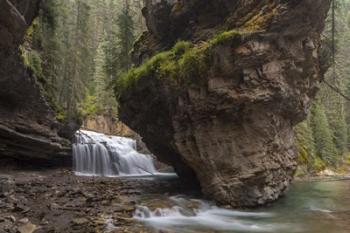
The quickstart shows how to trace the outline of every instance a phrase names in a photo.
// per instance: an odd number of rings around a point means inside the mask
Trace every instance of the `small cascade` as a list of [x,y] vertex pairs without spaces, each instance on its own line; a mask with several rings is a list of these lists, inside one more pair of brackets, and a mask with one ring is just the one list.
[[190,199],[176,196],[169,199],[174,204],[168,208],[157,208],[153,210],[145,206],[138,206],[134,213],[134,218],[155,229],[167,232],[167,231],[176,233],[213,232],[237,233],[238,232],[264,232],[268,233],[287,232],[298,232],[297,227],[293,226],[293,231],[285,231],[292,226],[285,224],[274,223],[270,220],[275,216],[271,213],[254,211],[239,211],[220,208],[202,200]]
[[96,176],[114,176],[137,175],[152,175],[157,173],[151,156],[139,153],[136,149],[136,141],[132,139],[123,137],[113,136],[109,136],[104,134],[83,130],[79,130],[76,134],[76,143],[73,144],[73,162],[74,170],[77,175]]

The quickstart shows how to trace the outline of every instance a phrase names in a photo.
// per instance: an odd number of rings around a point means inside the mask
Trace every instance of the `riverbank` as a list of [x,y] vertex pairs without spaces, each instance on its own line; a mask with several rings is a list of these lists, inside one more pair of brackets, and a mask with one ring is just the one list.
[[339,169],[337,169],[327,168],[319,172],[315,173],[309,173],[306,171],[301,171],[300,167],[294,178],[295,181],[307,181],[305,182],[312,181],[327,181],[342,180],[346,180],[350,179],[350,166],[349,164],[345,164]]
[[35,229],[35,233],[67,233],[74,232],[78,233],[99,232],[149,232],[142,225],[132,219],[133,212],[145,194],[157,196],[162,195],[168,196],[186,193],[186,188],[181,185],[177,179],[163,180],[138,180],[115,178],[91,177],[77,177],[71,171],[63,169],[51,169],[42,171],[24,170],[0,171],[0,233],[8,232],[13,233],[32,233]]

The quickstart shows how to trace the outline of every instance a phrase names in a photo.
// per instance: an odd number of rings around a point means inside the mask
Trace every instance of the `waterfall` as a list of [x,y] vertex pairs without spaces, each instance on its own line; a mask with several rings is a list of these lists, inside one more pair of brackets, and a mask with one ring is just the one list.
[[151,156],[139,153],[136,149],[136,141],[132,139],[123,137],[113,136],[109,136],[104,134],[83,130],[79,130],[75,135],[76,139],[76,143],[73,144],[73,167],[77,175],[98,176],[148,175],[151,175],[157,173]]

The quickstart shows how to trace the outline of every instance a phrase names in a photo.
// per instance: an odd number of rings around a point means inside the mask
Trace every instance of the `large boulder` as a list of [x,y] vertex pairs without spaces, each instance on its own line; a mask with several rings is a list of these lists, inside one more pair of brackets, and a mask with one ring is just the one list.
[[[149,149],[163,162],[173,165],[178,174],[186,181],[199,182],[203,193],[221,203],[237,207],[247,207],[260,205],[275,200],[286,191],[292,179],[297,166],[297,159],[294,143],[293,126],[306,118],[311,102],[315,95],[325,70],[320,58],[320,37],[331,0],[194,0],[182,1],[148,0],[144,11],[149,31],[145,33],[135,45],[133,54],[135,64],[140,65],[121,77],[116,86],[116,92],[119,98],[121,120],[142,136]],[[175,42],[185,40],[189,42]]]
[[[23,41],[27,28],[31,25],[32,21],[37,14],[40,6],[40,0],[28,0],[24,1],[10,0],[1,0],[0,3],[0,159],[4,157],[13,157],[22,160],[30,160],[34,158],[48,160],[52,161],[56,159],[65,158],[69,155],[70,147],[69,137],[75,132],[76,125],[70,126],[59,123],[56,119],[56,115],[45,99],[44,91],[28,69],[23,64],[18,47]],[[62,132],[63,137],[59,136],[59,132]]]

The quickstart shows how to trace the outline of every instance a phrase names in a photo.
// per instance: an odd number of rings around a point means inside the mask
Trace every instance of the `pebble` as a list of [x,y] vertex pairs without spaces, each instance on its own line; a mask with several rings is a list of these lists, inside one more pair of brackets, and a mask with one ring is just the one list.
[[10,216],[5,217],[13,222],[16,222],[16,218],[15,217],[11,215],[12,216]]
[[29,219],[27,218],[23,218],[21,219],[17,222],[24,224],[28,223],[29,221]]

